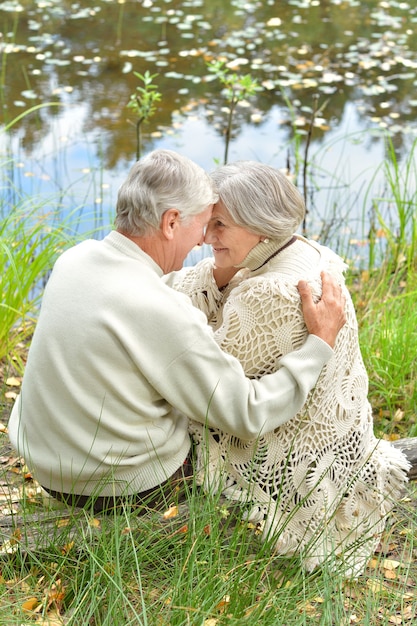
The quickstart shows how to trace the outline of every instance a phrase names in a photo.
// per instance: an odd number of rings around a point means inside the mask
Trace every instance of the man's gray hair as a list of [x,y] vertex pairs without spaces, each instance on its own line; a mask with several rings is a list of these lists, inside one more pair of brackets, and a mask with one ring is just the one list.
[[221,200],[235,223],[256,234],[263,235],[278,240],[284,240],[293,234],[299,227],[305,215],[305,205],[303,197],[296,187],[282,172],[275,168],[255,161],[239,161],[218,167],[211,175],[215,184]]
[[148,154],[133,165],[126,179],[119,189],[116,210],[115,226],[120,232],[133,236],[142,236],[147,235],[159,229],[162,216],[168,209],[175,208],[179,211],[181,218],[185,220],[189,217],[201,213],[218,200],[212,180],[204,170],[190,159],[173,151],[162,149],[158,149]]

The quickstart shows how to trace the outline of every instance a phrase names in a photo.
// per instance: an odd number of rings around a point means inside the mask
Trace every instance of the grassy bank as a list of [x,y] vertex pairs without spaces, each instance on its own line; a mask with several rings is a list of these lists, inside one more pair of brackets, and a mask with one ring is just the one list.
[[[151,511],[144,515],[129,511],[107,516],[94,516],[85,511],[69,513],[63,510],[52,522],[45,522],[45,504],[26,478],[26,496],[11,539],[3,544],[0,565],[0,611],[2,624],[98,625],[207,626],[258,624],[265,626],[314,624],[321,625],[379,624],[383,625],[411,623],[417,614],[416,518],[415,492],[398,504],[380,546],[363,575],[357,581],[346,581],[338,569],[339,563],[333,557],[316,572],[307,575],[301,568],[298,557],[287,558],[276,556],[268,543],[262,542],[255,526],[243,522],[241,514],[217,498],[193,492],[178,510],[167,505],[165,514]],[[42,507],[42,524],[33,513]]]

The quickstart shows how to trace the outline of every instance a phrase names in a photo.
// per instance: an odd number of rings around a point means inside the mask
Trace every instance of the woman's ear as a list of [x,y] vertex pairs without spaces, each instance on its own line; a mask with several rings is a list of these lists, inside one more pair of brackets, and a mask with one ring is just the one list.
[[178,210],[174,208],[166,210],[162,216],[160,229],[162,233],[166,239],[172,239],[178,227],[181,220],[180,214]]

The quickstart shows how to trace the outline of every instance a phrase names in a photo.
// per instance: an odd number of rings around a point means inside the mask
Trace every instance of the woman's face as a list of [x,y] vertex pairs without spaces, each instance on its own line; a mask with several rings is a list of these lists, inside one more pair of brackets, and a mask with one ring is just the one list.
[[243,261],[253,247],[260,242],[261,236],[253,233],[240,226],[236,225],[231,218],[223,203],[220,201],[214,205],[212,216],[207,226],[204,241],[208,244],[212,246],[216,266],[223,268],[238,265]]

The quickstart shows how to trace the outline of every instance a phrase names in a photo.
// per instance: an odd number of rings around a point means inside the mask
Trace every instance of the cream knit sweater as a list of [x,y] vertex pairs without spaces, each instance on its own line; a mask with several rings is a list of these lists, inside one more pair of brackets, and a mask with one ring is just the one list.
[[[408,464],[404,456],[387,442],[376,439],[373,433],[372,411],[367,399],[368,381],[359,346],[356,316],[350,296],[345,287],[347,322],[338,336],[333,357],[324,368],[306,404],[296,417],[271,432],[249,442],[216,430],[209,430],[194,421],[189,427],[198,446],[199,480],[208,489],[221,490],[229,498],[250,503],[248,519],[262,525],[264,538],[273,536],[276,550],[281,554],[300,553],[305,567],[310,570],[331,555],[338,554],[345,574],[355,575],[361,572],[378,543],[387,515],[405,483]],[[248,376],[257,378],[276,369],[276,361],[304,342],[307,332],[303,319],[297,285],[299,278],[307,279],[318,298],[321,291],[320,271],[327,270],[343,285],[345,264],[331,250],[298,236],[295,242],[265,262],[280,246],[275,242],[256,246],[226,289],[220,292],[212,275],[213,259],[206,259],[176,277],[175,287],[189,295],[196,306],[204,311],[222,349],[238,358]]]

